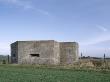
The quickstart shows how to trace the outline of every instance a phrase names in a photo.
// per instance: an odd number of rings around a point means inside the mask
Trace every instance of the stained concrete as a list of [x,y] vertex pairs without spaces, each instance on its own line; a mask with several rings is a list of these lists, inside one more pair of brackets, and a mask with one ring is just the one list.
[[17,41],[11,44],[11,59],[12,63],[23,64],[41,64],[52,65],[67,64],[72,64],[76,61],[78,61],[78,49],[79,51],[78,47],[79,49],[78,43],[74,42],[59,42],[52,40],[43,40],[39,41]]

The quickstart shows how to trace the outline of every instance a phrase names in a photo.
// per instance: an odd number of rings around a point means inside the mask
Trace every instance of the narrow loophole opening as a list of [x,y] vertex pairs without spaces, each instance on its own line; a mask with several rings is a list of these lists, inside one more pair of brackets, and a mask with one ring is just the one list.
[[33,57],[40,57],[40,54],[29,54]]

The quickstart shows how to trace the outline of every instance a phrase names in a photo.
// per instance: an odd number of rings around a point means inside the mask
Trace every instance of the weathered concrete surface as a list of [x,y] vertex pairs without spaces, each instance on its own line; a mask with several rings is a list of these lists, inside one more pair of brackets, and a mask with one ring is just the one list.
[[11,62],[14,63],[18,63],[18,43],[16,42],[12,44],[11,45]]
[[[42,41],[18,41],[12,44],[11,45],[11,55],[12,63],[25,64],[45,64],[49,65],[49,64],[53,65],[66,64],[72,64],[76,61],[78,60],[78,44],[74,42],[68,43],[70,42],[57,42],[53,40],[44,40]],[[32,54],[36,55],[37,56],[32,56]]]
[[76,60],[77,62],[79,57],[78,56],[78,50],[79,46],[78,48],[78,43],[74,42],[61,42],[60,45],[60,63],[63,64],[73,64]]

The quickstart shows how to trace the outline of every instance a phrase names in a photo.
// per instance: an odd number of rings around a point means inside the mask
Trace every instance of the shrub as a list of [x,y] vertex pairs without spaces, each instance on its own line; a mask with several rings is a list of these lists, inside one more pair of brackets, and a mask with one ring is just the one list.
[[6,60],[4,60],[3,59],[2,64],[6,64]]

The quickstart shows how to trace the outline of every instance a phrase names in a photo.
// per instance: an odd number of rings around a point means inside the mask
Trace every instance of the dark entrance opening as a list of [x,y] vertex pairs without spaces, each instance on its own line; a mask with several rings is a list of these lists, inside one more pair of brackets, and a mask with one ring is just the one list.
[[40,57],[40,54],[29,54],[33,57]]
[[12,57],[16,57],[16,54],[12,54]]

